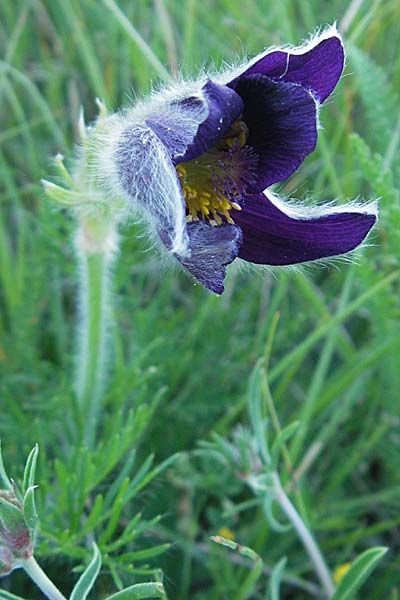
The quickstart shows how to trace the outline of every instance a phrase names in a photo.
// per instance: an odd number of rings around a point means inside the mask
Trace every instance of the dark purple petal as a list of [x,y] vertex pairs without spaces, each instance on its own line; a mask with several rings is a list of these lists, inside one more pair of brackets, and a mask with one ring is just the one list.
[[349,208],[348,212],[342,212],[344,207],[328,208],[325,213],[321,213],[321,208],[314,209],[314,218],[312,208],[303,209],[307,217],[297,218],[289,215],[293,210],[287,206],[288,215],[284,212],[284,204],[279,208],[263,194],[246,197],[242,211],[235,214],[235,223],[241,227],[243,234],[243,242],[239,251],[239,256],[249,262],[270,265],[286,265],[299,263],[342,254],[352,250],[363,241],[376,220],[376,216],[373,211],[369,212]]
[[226,267],[237,257],[242,238],[241,231],[239,227],[229,224],[225,224],[218,226],[214,226],[202,221],[188,222],[187,229],[189,237],[189,246],[191,253],[189,257],[176,256],[179,261],[199,282],[209,290],[217,294],[221,294],[224,290],[223,282],[226,271]]
[[[170,102],[168,110],[164,110],[159,114],[155,113],[146,118],[146,123],[156,134],[166,147],[174,163],[190,160],[205,152],[219,140],[226,132],[234,120],[241,114],[243,107],[243,102],[233,89],[213,82],[209,80],[202,88],[204,100],[197,96],[191,96]],[[192,117],[201,113],[203,109],[203,116],[193,129]],[[201,103],[205,103],[205,112]]]
[[295,171],[303,160],[315,147],[317,136],[317,128],[316,124],[317,112],[316,104],[312,96],[300,85],[289,83],[277,83],[262,75],[252,75],[238,79],[235,89],[244,101],[243,119],[250,130],[246,145],[252,147],[258,157],[256,183],[248,190],[253,193],[261,191],[270,185],[285,179]]
[[208,103],[209,113],[205,122],[201,124],[193,141],[179,160],[186,161],[193,159],[205,152],[211,147],[227,132],[231,125],[238,117],[241,113],[243,109],[243,102],[238,94],[232,89],[226,86],[217,84],[209,80],[202,88]]
[[186,97],[168,100],[163,101],[151,108],[150,114],[145,119],[146,125],[155,133],[166,149],[173,162],[176,163],[178,157],[183,155],[196,137],[200,125],[207,119],[209,112],[209,108],[206,98],[194,94]]
[[306,49],[281,50],[271,51],[262,56],[243,72],[240,77],[255,74],[262,74],[279,81],[297,83],[309,90],[322,102],[326,99],[333,90],[342,72],[344,63],[344,51],[341,39],[337,35],[333,35]]

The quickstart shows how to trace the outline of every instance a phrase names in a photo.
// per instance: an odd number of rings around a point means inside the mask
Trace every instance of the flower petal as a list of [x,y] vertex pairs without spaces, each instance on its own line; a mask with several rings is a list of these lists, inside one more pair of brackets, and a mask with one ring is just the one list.
[[250,191],[254,193],[263,190],[272,184],[285,179],[295,171],[304,159],[315,147],[317,136],[317,108],[314,99],[302,86],[290,83],[274,82],[262,75],[252,75],[238,79],[234,88],[244,101],[243,119],[250,130],[246,145],[252,147],[258,156],[257,173],[256,182]]
[[242,111],[243,107],[243,102],[233,89],[208,80],[197,95],[190,95],[184,98],[167,101],[157,107],[145,120],[146,124],[154,131],[167,148],[174,163],[190,160],[205,152],[221,138]]
[[239,95],[231,88],[208,80],[202,89],[208,103],[209,111],[207,119],[201,124],[193,141],[184,154],[179,159],[183,161],[187,161],[195,158],[208,150],[212,146],[227,132],[231,125],[239,116],[243,109],[243,102]]
[[277,50],[269,50],[256,57],[246,67],[239,77],[254,74],[263,74],[275,80],[297,83],[301,85],[312,92],[320,102],[324,101],[334,89],[342,72],[344,63],[344,51],[342,41],[335,28],[330,28],[320,36],[315,37],[310,43],[297,48]]
[[132,203],[136,209],[141,210],[147,222],[156,230],[161,229],[168,233],[172,252],[178,252],[183,255],[188,251],[188,237],[186,229],[186,211],[181,189],[175,168],[164,145],[155,133],[150,128],[140,124],[133,124],[121,133],[114,155],[114,159],[120,185],[127,198],[128,203]]
[[241,227],[243,234],[243,241],[238,256],[252,263],[271,265],[289,265],[341,254],[351,251],[362,242],[376,221],[376,205],[372,204],[361,207],[344,206],[319,208],[303,207],[297,210],[277,199],[262,194],[246,197],[243,209],[235,215],[235,223]]
[[157,136],[165,146],[171,159],[175,163],[179,161],[179,157],[183,156],[196,137],[201,124],[207,121],[209,114],[209,108],[207,99],[201,91],[195,92],[180,98],[168,98],[153,104],[150,108],[149,112],[144,120],[146,124]]
[[242,238],[242,234],[240,228],[235,225],[227,224],[216,226],[212,226],[203,221],[196,221],[187,224],[189,238],[190,256],[183,257],[176,254],[176,256],[179,261],[199,282],[209,290],[217,294],[221,294],[224,290],[223,282],[226,271],[226,267],[237,257]]

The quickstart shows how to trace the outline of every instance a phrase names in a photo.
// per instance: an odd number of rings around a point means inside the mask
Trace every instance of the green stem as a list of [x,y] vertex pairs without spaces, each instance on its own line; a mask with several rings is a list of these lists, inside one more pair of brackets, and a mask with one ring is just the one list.
[[84,416],[85,426],[85,440],[89,447],[93,445],[101,407],[101,398],[106,369],[106,341],[110,309],[108,300],[109,274],[112,252],[110,241],[114,236],[114,229],[108,226],[108,230],[104,230],[104,223],[92,223],[82,222],[78,238],[78,248],[81,256],[80,275],[80,318],[78,334],[77,395]]
[[291,502],[282,487],[277,473],[272,474],[276,499],[283,511],[287,516],[299,537],[313,564],[315,571],[328,598],[331,598],[335,590],[330,573],[327,567],[323,556],[314,539],[302,520],[296,509]]
[[33,556],[23,562],[22,567],[28,575],[34,582],[49,600],[66,600],[65,596],[63,595],[48,577],[36,561]]

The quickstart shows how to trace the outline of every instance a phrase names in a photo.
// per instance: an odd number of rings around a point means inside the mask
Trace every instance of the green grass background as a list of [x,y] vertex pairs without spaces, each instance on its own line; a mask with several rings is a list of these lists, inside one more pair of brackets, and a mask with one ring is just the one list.
[[[133,25],[129,29],[99,0],[2,0],[0,7],[0,340],[1,403],[0,430],[9,475],[19,479],[26,454],[36,441],[40,444],[38,507],[42,524],[37,557],[67,595],[78,575],[71,570],[89,559],[86,535],[93,529],[106,558],[94,598],[104,597],[119,585],[148,579],[161,567],[171,600],[264,599],[268,571],[283,555],[289,558],[281,598],[300,600],[314,596],[289,580],[291,576],[316,583],[308,559],[293,532],[274,534],[233,469],[225,469],[197,452],[199,440],[208,440],[213,430],[229,438],[238,423],[247,424],[246,388],[253,365],[262,353],[275,314],[281,314],[273,344],[269,378],[277,412],[283,425],[300,418],[301,424],[288,449],[295,469],[301,465],[299,488],[302,515],[316,536],[332,569],[373,545],[389,545],[390,551],[363,589],[363,599],[400,599],[400,399],[399,258],[400,254],[399,161],[400,119],[400,5],[397,0],[319,0],[238,2],[234,0],[119,0],[118,5]],[[281,189],[283,193],[317,201],[381,197],[380,223],[353,262],[252,276],[231,267],[224,296],[217,299],[179,272],[163,268],[138,225],[123,229],[121,250],[115,269],[113,324],[109,343],[114,347],[99,447],[90,454],[79,443],[82,427],[72,388],[77,272],[73,243],[74,219],[44,199],[39,180],[56,174],[50,158],[59,152],[71,158],[81,104],[88,122],[96,115],[94,97],[101,97],[111,110],[146,94],[166,70],[194,77],[201,67],[221,67],[274,44],[300,42],[317,28],[336,21],[343,32],[348,55],[345,75],[321,112],[322,125],[317,149]],[[237,540],[260,553],[267,569],[252,591],[242,592],[249,568],[233,563],[232,555],[207,540],[222,527],[230,527]],[[155,455],[147,486],[133,486],[116,516],[115,503],[125,475],[132,483],[150,452]],[[4,588],[33,599],[42,597],[18,570],[0,583]],[[143,516],[133,534],[118,546],[122,531],[141,510]],[[95,497],[107,498],[85,531],[85,516],[93,507]],[[172,464],[161,462],[179,451]]]

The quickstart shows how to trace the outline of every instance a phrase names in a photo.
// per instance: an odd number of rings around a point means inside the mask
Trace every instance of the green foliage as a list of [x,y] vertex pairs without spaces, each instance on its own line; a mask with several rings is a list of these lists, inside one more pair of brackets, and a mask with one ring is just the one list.
[[69,600],[85,600],[90,592],[98,576],[101,566],[101,555],[95,543],[93,546],[93,557],[75,585],[69,598]]
[[[321,594],[310,564],[293,531],[276,532],[271,525],[282,518],[275,508],[266,521],[264,504],[244,483],[238,460],[245,458],[247,472],[254,472],[253,438],[245,427],[257,424],[258,443],[271,443],[265,450],[304,522],[314,532],[330,568],[353,559],[351,572],[362,556],[373,557],[377,545],[391,547],[386,558],[362,586],[363,598],[398,598],[399,461],[398,409],[400,335],[399,330],[399,113],[396,91],[400,88],[399,1],[373,2],[252,2],[246,7],[232,0],[164,0],[115,3],[129,21],[129,26],[110,2],[4,0],[0,5],[0,344],[0,430],[6,461],[27,499],[27,515],[41,518],[36,557],[66,595],[91,558],[93,535],[104,561],[91,596],[116,600],[165,597],[158,572],[161,566],[170,599],[217,600],[236,597],[308,600]],[[100,96],[111,110],[147,93],[156,79],[166,79],[181,65],[186,75],[254,53],[271,44],[298,43],[319,25],[336,20],[347,29],[348,68],[331,101],[322,107],[318,148],[284,187],[285,193],[317,200],[381,197],[380,225],[352,264],[252,276],[231,269],[225,296],[213,298],[179,273],[164,268],[135,223],[122,232],[122,246],[115,273],[113,321],[109,336],[112,361],[101,420],[100,443],[89,451],[81,442],[84,428],[70,379],[74,368],[76,271],[72,219],[44,199],[39,180],[60,175],[50,158],[62,151],[69,169],[81,104],[88,123],[96,114],[95,96]],[[236,552],[224,552],[206,540],[225,527],[262,559],[262,571],[254,573],[252,561]],[[0,599],[40,599],[41,595],[19,570],[1,581]],[[254,391],[266,400],[262,412],[247,413],[249,374]],[[20,465],[36,441],[40,444],[40,455],[33,451],[24,474]],[[14,489],[0,462],[0,473],[5,489]],[[225,455],[211,446],[229,441]],[[33,474],[37,460],[35,501],[33,505]],[[346,574],[337,589],[346,585]]]
[[341,579],[337,588],[331,600],[351,600],[367,578],[377,566],[380,561],[387,552],[387,548],[378,547],[367,550],[354,560],[349,569]]
[[365,110],[365,114],[368,124],[367,134],[377,152],[385,153],[393,136],[396,123],[400,118],[397,95],[394,90],[389,78],[383,67],[377,65],[373,58],[360,48],[349,46],[349,63],[354,71],[355,83],[358,88],[361,101]]
[[36,510],[34,495],[35,491],[34,480],[38,449],[37,444],[29,454],[25,467],[24,476],[24,482],[21,492],[17,485],[8,477],[3,463],[2,454],[0,445],[0,474],[6,489],[0,488],[0,543],[2,575],[19,567],[22,560],[31,557],[38,530],[38,516]]
[[25,466],[24,471],[22,487],[22,493],[25,494],[28,490],[34,486],[35,482],[35,475],[38,455],[39,449],[37,443],[32,449],[28,456]]
[[270,579],[268,587],[266,600],[279,600],[280,596],[280,588],[282,576],[286,565],[286,558],[284,557],[275,565],[271,573]]
[[252,593],[255,591],[255,587],[262,573],[263,567],[262,559],[250,548],[246,546],[242,546],[228,539],[226,539],[220,536],[213,536],[211,540],[238,552],[239,555],[249,558],[253,561],[253,563],[247,576],[243,581],[233,596],[233,600],[244,600],[251,597]]
[[22,598],[21,597],[6,591],[2,590],[0,590],[0,599],[3,600],[26,600]]
[[400,189],[395,187],[395,171],[390,169],[390,166],[398,149],[389,148],[384,159],[379,153],[373,154],[366,142],[358,134],[352,134],[350,140],[364,177],[369,184],[374,194],[380,198],[380,204],[384,210],[382,219],[386,234],[386,239],[383,240],[387,247],[386,257],[392,261],[398,261],[400,256]]
[[158,583],[144,583],[134,585],[108,597],[106,600],[138,600],[152,598],[161,598],[161,600],[167,599],[162,584]]
[[12,482],[8,476],[4,465],[2,454],[1,445],[1,440],[0,442],[0,469],[1,485],[5,487],[4,488],[10,492],[12,492],[14,488]]

